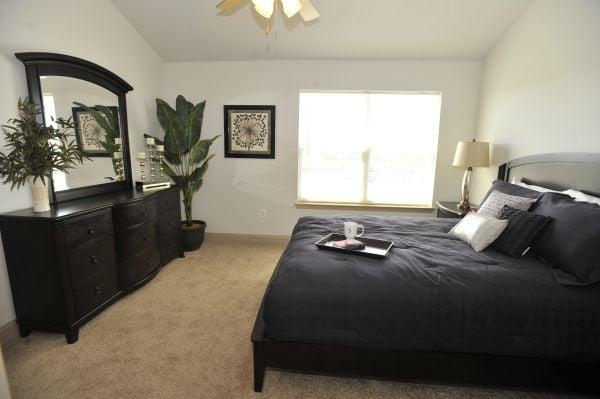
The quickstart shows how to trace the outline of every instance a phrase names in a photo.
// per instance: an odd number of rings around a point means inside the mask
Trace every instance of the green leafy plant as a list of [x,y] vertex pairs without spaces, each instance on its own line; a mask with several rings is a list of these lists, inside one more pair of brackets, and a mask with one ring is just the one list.
[[204,176],[207,170],[209,161],[214,155],[208,155],[210,147],[219,136],[208,139],[200,139],[204,111],[206,102],[201,102],[195,105],[179,95],[176,100],[176,108],[174,109],[162,99],[156,98],[157,112],[157,117],[165,133],[164,139],[165,155],[164,171],[170,177],[181,187],[185,211],[187,227],[193,227],[192,210],[192,202],[193,196],[202,185]]
[[54,121],[58,127],[46,126],[37,120],[42,111],[27,98],[24,100],[18,99],[18,117],[8,120],[7,124],[1,127],[5,137],[5,147],[10,151],[6,153],[0,152],[0,174],[3,184],[11,183],[11,189],[18,188],[26,183],[28,177],[33,177],[34,182],[40,178],[45,185],[46,178],[50,179],[55,169],[66,173],[77,165],[83,163],[84,159],[90,159],[78,147],[71,132],[73,128],[71,117],[67,120],[60,118]]

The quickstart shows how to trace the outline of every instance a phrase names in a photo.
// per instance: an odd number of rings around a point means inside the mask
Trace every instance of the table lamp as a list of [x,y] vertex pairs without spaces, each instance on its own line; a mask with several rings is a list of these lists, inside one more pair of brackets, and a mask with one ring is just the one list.
[[467,168],[464,175],[462,185],[462,191],[461,200],[457,206],[460,209],[465,211],[470,208],[469,198],[471,182],[471,179],[473,167],[489,167],[489,143],[485,142],[477,142],[474,140],[471,142],[458,142],[453,163],[453,167],[465,167]]

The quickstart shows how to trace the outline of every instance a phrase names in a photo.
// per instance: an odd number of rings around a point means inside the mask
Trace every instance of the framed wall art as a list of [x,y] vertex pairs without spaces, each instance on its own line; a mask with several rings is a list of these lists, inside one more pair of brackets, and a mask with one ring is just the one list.
[[[106,142],[113,143],[115,137],[120,137],[118,123],[114,123],[116,131],[107,132],[97,121],[89,110],[82,107],[73,107],[72,111],[76,140],[79,148],[87,155],[93,157],[108,157],[112,155],[107,147]],[[113,115],[107,117],[115,121],[118,121],[118,108],[115,106],[103,106],[103,110],[109,110]],[[94,107],[93,108],[95,111],[102,112]]]
[[260,158],[275,159],[275,106],[269,105],[224,105],[224,119],[225,157],[238,158]]

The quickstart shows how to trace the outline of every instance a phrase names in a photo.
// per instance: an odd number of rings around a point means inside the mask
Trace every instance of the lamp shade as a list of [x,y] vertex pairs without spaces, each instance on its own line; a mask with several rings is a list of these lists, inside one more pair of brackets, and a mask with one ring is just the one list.
[[489,167],[489,143],[485,142],[474,142],[458,142],[453,163],[453,166],[458,167]]

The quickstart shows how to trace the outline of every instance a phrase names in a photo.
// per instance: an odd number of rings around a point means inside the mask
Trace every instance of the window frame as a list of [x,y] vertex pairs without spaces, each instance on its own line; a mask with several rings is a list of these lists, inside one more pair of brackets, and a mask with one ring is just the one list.
[[354,90],[348,89],[340,90],[304,89],[299,91],[298,98],[298,110],[300,110],[300,98],[302,94],[309,93],[322,93],[326,94],[331,93],[372,94],[395,94],[426,95],[437,95],[440,99],[440,107],[438,131],[433,166],[433,190],[431,203],[427,205],[419,204],[395,204],[370,202],[308,201],[301,198],[302,168],[302,159],[300,141],[300,113],[298,113],[298,134],[297,157],[297,192],[295,206],[297,208],[308,208],[312,209],[325,208],[334,208],[352,210],[382,210],[433,211],[435,200],[435,187],[437,175],[437,165],[439,153],[439,148],[442,118],[443,94],[442,90]]

